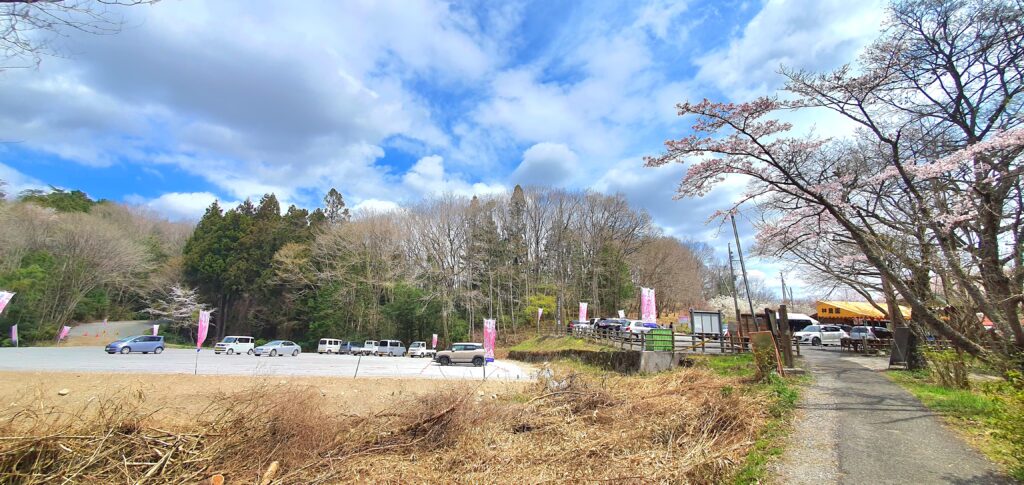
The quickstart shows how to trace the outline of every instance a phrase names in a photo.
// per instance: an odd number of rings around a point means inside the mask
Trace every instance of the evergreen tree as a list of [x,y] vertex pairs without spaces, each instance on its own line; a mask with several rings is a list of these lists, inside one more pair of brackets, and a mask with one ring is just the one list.
[[343,223],[350,219],[350,213],[341,194],[335,188],[331,188],[324,198],[324,214],[328,222],[335,224]]

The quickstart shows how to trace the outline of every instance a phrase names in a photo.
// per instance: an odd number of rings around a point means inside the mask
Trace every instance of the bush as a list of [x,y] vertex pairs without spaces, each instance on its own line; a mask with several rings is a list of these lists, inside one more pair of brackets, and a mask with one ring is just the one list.
[[936,380],[940,385],[956,389],[970,389],[970,383],[968,377],[968,363],[964,354],[960,351],[946,350],[939,351],[925,351],[924,353],[929,365],[929,369]]

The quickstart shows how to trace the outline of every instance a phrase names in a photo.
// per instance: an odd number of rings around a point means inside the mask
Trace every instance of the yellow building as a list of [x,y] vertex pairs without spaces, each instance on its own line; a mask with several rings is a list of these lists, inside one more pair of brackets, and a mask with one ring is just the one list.
[[[861,320],[868,320],[881,321],[888,320],[887,315],[876,308],[871,304],[867,302],[833,301],[818,301],[816,304],[816,319],[820,321],[831,321],[842,320],[846,321]],[[911,308],[899,305],[900,312],[906,320],[911,318]]]

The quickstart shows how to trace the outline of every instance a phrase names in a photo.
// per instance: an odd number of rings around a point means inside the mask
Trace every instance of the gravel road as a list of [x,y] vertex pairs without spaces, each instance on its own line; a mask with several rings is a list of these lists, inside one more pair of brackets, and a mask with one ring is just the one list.
[[197,352],[187,349],[169,349],[158,355],[150,354],[108,355],[100,347],[27,347],[0,349],[0,370],[11,371],[162,373],[171,374],[192,374],[195,370],[202,375],[297,376],[355,376],[358,365],[358,377],[385,377],[483,380],[485,371],[487,379],[516,380],[528,380],[533,378],[533,369],[507,361],[496,361],[483,368],[464,365],[442,367],[426,359],[403,357],[359,357],[344,355],[303,354],[299,356],[259,357],[244,355],[215,355],[212,350],[204,349],[198,356],[198,367],[196,363]]

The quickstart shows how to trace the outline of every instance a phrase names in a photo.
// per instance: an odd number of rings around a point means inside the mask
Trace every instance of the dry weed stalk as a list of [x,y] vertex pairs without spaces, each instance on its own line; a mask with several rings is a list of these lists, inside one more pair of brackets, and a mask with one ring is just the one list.
[[196,424],[171,430],[159,429],[131,395],[91,402],[75,412],[10,410],[0,415],[0,482],[34,484],[62,479],[61,483],[195,483],[220,473],[231,483],[335,483],[343,481],[404,482],[529,482],[596,480],[627,482],[713,483],[725,479],[746,452],[765,417],[757,399],[742,393],[722,393],[723,386],[735,383],[702,370],[690,369],[647,378],[610,378],[601,380],[572,374],[554,376],[519,394],[484,396],[468,385],[401,402],[376,414],[350,415],[327,413],[323,396],[313,388],[289,386],[285,389],[262,386],[214,399]]

